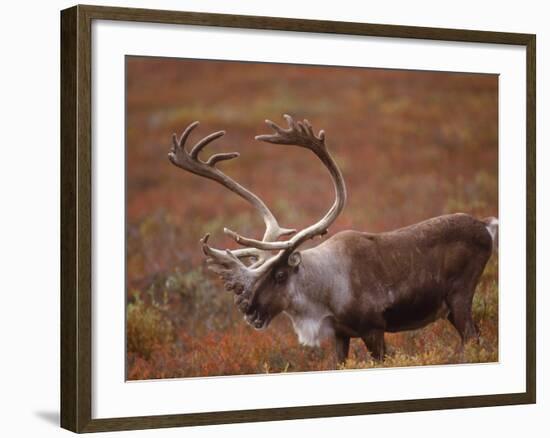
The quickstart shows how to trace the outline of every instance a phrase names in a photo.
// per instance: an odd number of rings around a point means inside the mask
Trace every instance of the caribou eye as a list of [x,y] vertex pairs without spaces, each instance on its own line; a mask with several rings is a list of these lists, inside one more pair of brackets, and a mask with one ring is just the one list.
[[283,283],[287,278],[287,272],[285,271],[278,271],[275,275],[275,281],[278,283]]

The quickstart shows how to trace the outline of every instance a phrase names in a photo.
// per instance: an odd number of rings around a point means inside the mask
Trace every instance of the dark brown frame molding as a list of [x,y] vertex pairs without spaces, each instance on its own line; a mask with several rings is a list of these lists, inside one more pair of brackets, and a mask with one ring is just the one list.
[[[536,359],[535,220],[536,162],[535,147],[536,35],[526,34],[310,20],[267,17],[88,6],[80,5],[61,11],[61,426],[75,432],[88,432],[279,420],[478,407],[536,403]],[[526,47],[527,192],[526,213],[527,222],[526,345],[526,391],[522,393],[313,406],[119,418],[92,419],[92,364],[91,359],[92,337],[91,280],[91,182],[92,172],[91,139],[91,28],[92,20],[110,20],[276,30],[323,33],[517,45]]]

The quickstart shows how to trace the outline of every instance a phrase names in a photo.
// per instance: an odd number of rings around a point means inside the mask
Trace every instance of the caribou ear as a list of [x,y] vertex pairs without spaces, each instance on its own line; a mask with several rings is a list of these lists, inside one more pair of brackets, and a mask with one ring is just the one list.
[[296,251],[297,252],[293,252],[288,258],[288,265],[291,267],[297,267],[301,262],[301,256],[300,252]]

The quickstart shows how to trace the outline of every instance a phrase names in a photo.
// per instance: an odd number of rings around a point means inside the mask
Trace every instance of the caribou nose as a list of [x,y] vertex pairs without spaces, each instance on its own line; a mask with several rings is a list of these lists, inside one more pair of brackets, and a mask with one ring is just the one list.
[[258,312],[256,311],[252,311],[254,312],[246,313],[245,317],[248,323],[252,325],[254,325],[255,322],[258,316]]

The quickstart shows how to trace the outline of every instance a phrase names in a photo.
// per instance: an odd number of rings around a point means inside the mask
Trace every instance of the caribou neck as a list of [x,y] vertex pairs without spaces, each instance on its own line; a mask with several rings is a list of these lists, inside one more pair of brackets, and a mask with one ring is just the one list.
[[330,255],[338,246],[330,239],[317,247],[302,251],[302,262],[290,286],[290,298],[289,305],[285,312],[291,320],[300,343],[312,346],[318,346],[322,340],[333,333],[333,323],[339,313],[345,306],[350,295],[348,278],[346,270],[346,262],[342,263],[342,269],[335,273],[333,259]]

